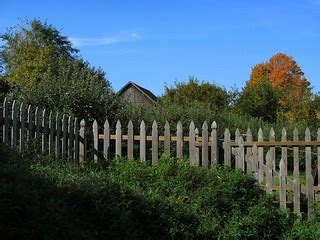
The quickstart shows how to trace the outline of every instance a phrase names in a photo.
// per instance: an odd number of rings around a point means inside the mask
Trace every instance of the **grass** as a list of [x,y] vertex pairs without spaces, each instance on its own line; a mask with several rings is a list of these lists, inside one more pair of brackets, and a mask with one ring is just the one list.
[[46,156],[24,153],[23,155],[17,154],[0,145],[0,180],[0,239],[150,239],[279,239],[291,230],[295,217],[278,209],[258,186],[253,178],[238,171],[223,167],[208,169],[189,166],[188,162],[170,158],[162,159],[157,166],[150,166],[141,162],[119,159],[94,165],[89,164],[82,168],[61,160]]

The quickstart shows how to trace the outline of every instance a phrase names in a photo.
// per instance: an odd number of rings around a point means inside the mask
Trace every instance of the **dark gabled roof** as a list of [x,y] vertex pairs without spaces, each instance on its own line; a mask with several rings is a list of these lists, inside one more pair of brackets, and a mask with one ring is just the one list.
[[118,95],[120,95],[124,92],[130,87],[132,86],[139,90],[139,91],[154,102],[157,102],[158,100],[158,99],[151,91],[144,88],[138,85],[137,84],[130,81],[131,82],[129,82],[122,88],[118,91]]

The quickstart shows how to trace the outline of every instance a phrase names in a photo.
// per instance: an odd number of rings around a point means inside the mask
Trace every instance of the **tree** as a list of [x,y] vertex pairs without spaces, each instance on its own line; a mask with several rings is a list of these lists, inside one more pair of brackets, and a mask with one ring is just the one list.
[[270,81],[265,77],[261,78],[263,79],[257,81],[255,85],[248,84],[241,95],[235,107],[240,113],[244,114],[248,114],[254,117],[257,117],[270,122],[275,122],[277,117],[278,100],[278,96],[276,91],[272,87]]
[[303,120],[308,120],[311,106],[311,91],[309,87],[309,83],[306,79],[300,67],[293,58],[281,53],[277,53],[276,55],[272,56],[268,62],[255,65],[252,69],[251,75],[247,85],[251,85],[251,90],[254,91],[256,86],[258,86],[259,81],[266,80],[270,82],[273,89],[277,94],[277,119],[280,120],[289,121],[293,122]]
[[5,79],[11,86],[15,86],[21,88],[28,88],[41,79],[43,73],[49,68],[47,67],[58,59],[61,55],[67,58],[74,58],[78,50],[72,47],[72,44],[66,36],[62,36],[58,30],[51,25],[43,23],[39,20],[26,21],[25,26],[18,25],[9,29],[5,34],[0,35],[1,40],[6,43],[1,47],[0,58],[4,65],[5,73]]
[[162,101],[167,104],[174,103],[183,104],[187,104],[191,102],[195,102],[208,103],[212,107],[216,108],[217,107],[228,107],[228,93],[223,89],[215,85],[208,82],[200,82],[194,77],[189,77],[188,83],[182,83],[176,82],[174,87],[165,87],[165,92],[162,97]]

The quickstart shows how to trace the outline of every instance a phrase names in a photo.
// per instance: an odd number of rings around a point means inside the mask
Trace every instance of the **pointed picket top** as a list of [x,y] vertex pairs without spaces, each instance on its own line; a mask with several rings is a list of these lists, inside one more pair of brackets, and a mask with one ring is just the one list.
[[189,129],[194,131],[195,129],[195,125],[193,121],[191,121]]
[[258,135],[258,141],[261,142],[263,141],[263,132],[262,128],[259,128]]
[[208,125],[206,121],[205,120],[202,126],[202,132],[204,130],[208,130]]
[[247,131],[246,135],[247,135],[246,141],[249,141],[247,142],[252,141],[253,137],[252,136],[252,132],[250,128],[248,128]]
[[116,127],[116,129],[121,129],[121,124],[120,120],[117,120]]
[[168,121],[166,121],[165,124],[164,128],[165,132],[169,132],[168,131],[170,132],[170,125]]
[[157,130],[157,123],[154,119],[152,126],[152,127],[153,132],[156,128]]
[[311,133],[309,128],[307,127],[305,131],[305,140],[307,141],[311,141]]
[[293,141],[298,141],[299,140],[299,136],[298,129],[296,128],[294,128],[293,135]]
[[240,135],[240,131],[238,127],[235,132],[235,142],[239,142]]
[[98,124],[96,120],[94,120],[93,125],[93,129],[97,129],[98,128]]
[[[83,118],[80,122],[80,127],[82,128],[86,126],[86,123],[84,119]],[[57,112],[57,117],[59,115]]]
[[140,129],[146,130],[145,129],[145,123],[143,119],[140,124]]
[[177,132],[182,133],[183,130],[181,121],[178,121],[177,126]]
[[195,135],[198,136],[199,134],[199,129],[197,128],[195,128]]
[[270,141],[274,141],[275,139],[275,132],[272,126],[269,133],[269,139]]
[[281,136],[281,140],[284,141],[288,140],[287,139],[287,132],[285,128],[282,128]]
[[216,121],[213,121],[211,125],[211,129],[217,129],[217,125]]
[[132,120],[129,120],[128,125],[128,131],[129,129],[132,130],[133,128],[133,124]]
[[230,140],[230,132],[228,128],[226,128],[224,132],[224,138]]
[[110,126],[108,119],[106,119],[104,123],[104,128],[109,128]]

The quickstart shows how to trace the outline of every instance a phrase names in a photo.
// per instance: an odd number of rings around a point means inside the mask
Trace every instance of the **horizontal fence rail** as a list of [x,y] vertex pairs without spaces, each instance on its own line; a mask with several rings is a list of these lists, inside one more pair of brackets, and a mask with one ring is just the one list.
[[[34,144],[41,152],[70,160],[81,165],[92,156],[94,162],[104,159],[124,156],[129,160],[138,159],[142,161],[148,161],[152,164],[157,164],[161,156],[184,158],[188,158],[191,165],[196,166],[210,167],[219,164],[241,169],[245,172],[254,176],[267,193],[279,192],[279,207],[284,208],[292,208],[297,215],[307,213],[310,219],[312,215],[312,204],[318,197],[320,190],[320,142],[320,129],[318,129],[316,139],[311,139],[311,133],[308,127],[299,137],[298,129],[294,129],[292,139],[288,139],[287,131],[284,127],[277,139],[275,132],[271,127],[267,134],[259,128],[256,141],[250,129],[241,134],[238,128],[233,135],[225,128],[222,140],[218,139],[218,130],[216,122],[212,122],[210,126],[205,121],[199,130],[192,121],[186,130],[180,122],[173,125],[166,121],[163,126],[155,120],[151,126],[147,126],[143,120],[139,126],[135,126],[131,120],[124,126],[119,119],[114,129],[107,119],[100,126],[97,121],[87,122],[68,115],[50,111],[15,101],[11,102],[5,99],[2,106],[1,125],[1,132],[2,142],[22,152],[26,144]],[[224,154],[219,158],[219,150]],[[292,169],[293,173],[288,174],[288,170]]]

